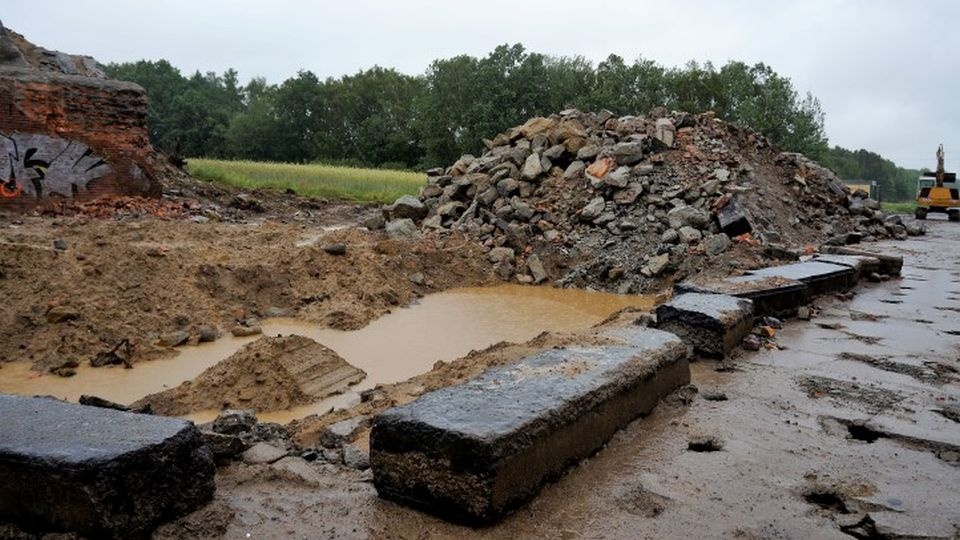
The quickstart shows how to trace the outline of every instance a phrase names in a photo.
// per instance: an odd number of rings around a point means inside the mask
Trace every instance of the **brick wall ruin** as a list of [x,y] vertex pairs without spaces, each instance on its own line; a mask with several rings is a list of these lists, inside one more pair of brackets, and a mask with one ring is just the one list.
[[150,146],[147,128],[147,99],[145,90],[136,84],[106,79],[100,66],[90,57],[70,55],[37,47],[0,25],[0,209],[27,209],[65,198],[89,199],[113,195],[159,196],[162,188],[157,178],[162,163]]

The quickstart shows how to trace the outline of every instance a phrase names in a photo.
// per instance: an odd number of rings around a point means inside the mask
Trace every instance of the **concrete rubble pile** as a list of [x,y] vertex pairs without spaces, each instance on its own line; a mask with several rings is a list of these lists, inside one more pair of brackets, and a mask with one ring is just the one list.
[[879,204],[861,192],[851,193],[832,172],[799,154],[778,151],[763,135],[719,120],[711,113],[694,115],[657,108],[645,116],[616,116],[608,111],[586,113],[572,109],[547,117],[537,117],[484,141],[487,149],[480,157],[465,155],[448,168],[428,170],[428,182],[417,197],[405,196],[384,209],[387,232],[392,236],[457,230],[482,242],[501,279],[532,283],[554,281],[560,285],[597,288],[624,293],[649,291],[662,286],[661,277],[680,279],[694,275],[707,266],[733,271],[769,265],[771,259],[792,258],[806,247],[824,242],[837,245],[922,233],[879,211]]

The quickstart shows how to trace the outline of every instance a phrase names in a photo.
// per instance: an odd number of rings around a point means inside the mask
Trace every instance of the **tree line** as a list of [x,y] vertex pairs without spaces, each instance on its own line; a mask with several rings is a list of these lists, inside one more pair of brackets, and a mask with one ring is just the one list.
[[322,80],[308,70],[275,85],[258,76],[241,85],[235,70],[186,76],[165,60],[119,63],[106,66],[110,77],[136,82],[146,88],[150,97],[148,115],[151,139],[161,149],[194,156],[304,163],[317,161],[362,166],[421,169],[452,163],[462,154],[480,152],[482,140],[535,116],[546,115],[571,107],[586,110],[608,109],[618,114],[642,114],[657,106],[690,112],[715,111],[719,117],[760,131],[785,150],[801,152],[834,167],[843,178],[868,178],[871,173],[885,176],[871,178],[890,183],[890,194],[912,192],[915,179],[901,187],[903,170],[874,154],[884,165],[841,148],[828,148],[820,102],[809,93],[800,95],[789,80],[765,65],[731,61],[719,68],[708,62],[669,68],[643,57],[629,63],[615,54],[595,65],[582,57],[557,57],[526,51],[522,45],[501,45],[482,58],[465,55],[433,61],[423,75],[412,76],[378,66],[350,75]]

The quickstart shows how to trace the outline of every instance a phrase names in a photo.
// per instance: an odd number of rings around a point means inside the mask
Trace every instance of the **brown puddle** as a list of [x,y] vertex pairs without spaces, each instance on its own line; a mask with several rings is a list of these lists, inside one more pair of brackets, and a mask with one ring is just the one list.
[[[359,400],[357,392],[382,384],[398,382],[430,370],[437,360],[449,361],[502,341],[524,342],[544,331],[562,332],[586,329],[623,307],[651,308],[656,302],[655,296],[628,296],[569,289],[512,285],[455,289],[427,296],[415,305],[395,311],[356,331],[347,332],[324,328],[293,319],[271,319],[263,322],[265,335],[296,334],[311,338],[334,350],[351,364],[365,371],[369,375],[348,393],[295,409],[258,414],[259,420],[285,423],[315,413],[324,413],[332,407],[346,406]],[[76,402],[81,394],[90,394],[121,403],[130,403],[142,397],[177,385],[196,376],[258,337],[236,338],[228,335],[213,343],[181,348],[178,357],[138,363],[134,369],[115,367],[92,368],[81,365],[75,377],[67,378],[30,371],[28,362],[7,363],[0,368],[0,392],[27,395],[50,395]],[[217,415],[215,410],[189,416],[197,422],[209,421]]]

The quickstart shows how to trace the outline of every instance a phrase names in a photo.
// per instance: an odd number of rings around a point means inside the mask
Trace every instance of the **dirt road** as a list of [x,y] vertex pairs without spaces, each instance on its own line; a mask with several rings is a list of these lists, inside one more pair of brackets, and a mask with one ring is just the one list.
[[545,489],[539,497],[496,526],[478,530],[460,527],[377,498],[368,473],[327,465],[314,465],[316,475],[293,475],[264,466],[233,465],[219,470],[217,502],[161,532],[161,536],[198,536],[223,533],[228,537],[377,538],[663,538],[667,537],[826,538],[869,537],[873,535],[954,538],[960,533],[960,436],[957,407],[960,397],[960,252],[960,228],[944,221],[930,221],[927,237],[866,247],[905,255],[903,279],[859,287],[851,301],[823,297],[815,304],[820,311],[810,322],[790,320],[777,338],[785,350],[744,353],[724,372],[712,360],[693,363],[693,381],[699,392],[678,396],[618,434],[603,450]]

